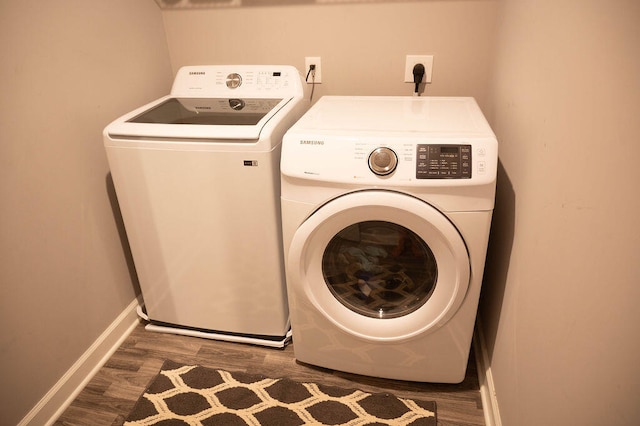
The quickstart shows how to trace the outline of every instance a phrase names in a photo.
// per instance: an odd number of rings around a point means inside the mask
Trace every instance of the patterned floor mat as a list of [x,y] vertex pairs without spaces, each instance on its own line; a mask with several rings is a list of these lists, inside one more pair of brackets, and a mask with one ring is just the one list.
[[220,370],[166,361],[161,370],[138,401],[123,425],[160,425],[164,426],[193,425],[213,426],[258,425],[290,426],[307,425],[393,425],[436,426],[436,402],[397,398],[390,394],[372,394],[353,389],[347,389],[311,383],[299,383],[285,378],[275,379],[253,374]]

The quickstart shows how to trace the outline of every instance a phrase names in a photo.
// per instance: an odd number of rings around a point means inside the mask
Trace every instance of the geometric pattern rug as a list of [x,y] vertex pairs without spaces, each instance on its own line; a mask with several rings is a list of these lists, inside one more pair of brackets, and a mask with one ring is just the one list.
[[325,425],[375,426],[388,425],[436,426],[436,402],[399,398],[387,393],[372,394],[355,389],[348,389],[311,383],[301,383],[285,378],[272,379],[261,375],[215,369],[194,365],[186,365],[167,360],[160,371],[137,402],[123,425],[131,426],[146,425],[169,426],[197,425],[208,426],[238,426],[253,425],[280,426]]

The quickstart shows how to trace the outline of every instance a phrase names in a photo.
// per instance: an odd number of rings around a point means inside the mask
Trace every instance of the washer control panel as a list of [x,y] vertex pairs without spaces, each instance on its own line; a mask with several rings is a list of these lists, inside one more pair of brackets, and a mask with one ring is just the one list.
[[470,179],[472,176],[472,152],[471,145],[417,144],[416,161],[416,179]]
[[209,66],[187,66],[180,68],[176,76],[171,92],[172,97],[181,98],[249,98],[267,97],[274,98],[285,98],[291,96],[301,96],[303,90],[301,76],[293,66],[267,65],[211,65]]

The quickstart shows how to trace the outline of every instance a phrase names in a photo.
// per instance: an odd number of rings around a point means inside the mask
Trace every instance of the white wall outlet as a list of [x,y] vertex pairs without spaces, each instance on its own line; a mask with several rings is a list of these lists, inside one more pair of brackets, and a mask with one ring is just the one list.
[[[307,84],[318,83],[322,83],[321,62],[321,57],[305,57],[305,66],[304,75],[306,78],[308,73],[308,77],[306,80]],[[312,74],[309,71],[310,67],[313,63],[315,66],[315,78],[312,78]]]
[[404,82],[409,83],[414,83],[413,70],[415,65],[420,63],[424,65],[425,69],[425,75],[423,79],[423,83],[431,83],[432,79],[433,59],[432,55],[406,55],[406,61],[404,78]]

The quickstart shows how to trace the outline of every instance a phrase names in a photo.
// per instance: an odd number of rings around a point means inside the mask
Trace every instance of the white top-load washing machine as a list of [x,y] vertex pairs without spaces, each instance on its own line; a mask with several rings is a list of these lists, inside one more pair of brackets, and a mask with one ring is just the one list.
[[479,298],[495,194],[498,145],[494,135],[473,98],[435,97],[323,97],[285,134],[281,161],[283,234],[294,351],[298,361],[352,373],[402,380],[454,383],[464,380]]
[[119,118],[105,128],[104,141],[113,180],[142,292],[150,329],[212,338],[247,342],[279,347],[285,344],[290,328],[284,273],[280,219],[280,189],[279,166],[282,136],[308,107],[299,73],[293,66],[190,66],[181,68],[177,74],[170,94]]

